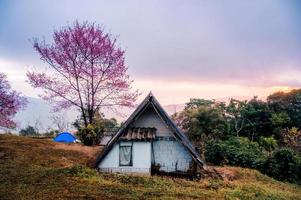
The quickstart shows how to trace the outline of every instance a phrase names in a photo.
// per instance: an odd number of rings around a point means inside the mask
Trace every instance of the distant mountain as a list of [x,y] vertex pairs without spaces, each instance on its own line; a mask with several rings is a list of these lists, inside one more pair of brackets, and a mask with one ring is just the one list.
[[[28,126],[29,125],[37,127],[40,131],[44,131],[50,128],[56,128],[54,122],[53,124],[52,116],[63,116],[63,119],[65,122],[70,124],[70,129],[72,129],[71,124],[81,114],[75,109],[68,109],[67,111],[57,112],[52,112],[52,106],[47,103],[47,102],[43,100],[38,98],[27,97],[28,103],[25,109],[21,111],[16,114],[15,119],[19,127],[13,132],[18,132],[19,130]],[[116,110],[107,109],[103,111],[106,118],[116,118],[118,122],[122,122],[135,108],[125,108],[123,109],[118,109],[118,113]]]
[[38,98],[26,97],[28,101],[28,103],[25,109],[19,112],[15,117],[15,121],[17,122],[18,126],[18,130],[25,127],[29,125],[35,126],[41,131],[43,131],[54,126],[54,125],[51,119],[51,116],[57,115],[61,115],[65,117],[64,120],[71,123],[72,122],[76,119],[77,115],[77,114],[76,110],[72,110],[64,111],[58,113],[54,113],[51,109],[51,105],[50,105],[46,102],[43,100]]
[[[65,122],[70,124],[75,121],[75,120],[80,113],[74,109],[70,109],[67,111],[63,111],[58,113],[54,113],[51,109],[51,105],[41,99],[37,98],[27,97],[28,100],[28,104],[26,108],[15,116],[15,120],[18,125],[18,129],[14,131],[19,131],[20,129],[25,127],[29,125],[36,126],[40,131],[44,131],[50,128],[56,128],[54,123],[52,121],[51,116],[58,115],[63,116],[63,119]],[[118,122],[122,122],[132,113],[135,108],[126,108],[122,109],[114,110],[108,109],[103,111],[106,118],[116,118]],[[183,110],[186,104],[171,104],[163,106],[167,113],[170,115]],[[217,99],[215,100],[220,101],[228,102],[232,98],[234,98],[242,100],[246,100],[252,97],[226,97]]]
[[[184,110],[185,106],[185,103],[181,104],[172,104],[163,106],[166,111],[169,115],[171,115],[177,112],[179,112],[183,110]],[[230,103],[229,102],[231,98],[241,100],[248,100],[252,98],[253,97],[247,96],[231,96],[233,97],[228,97],[214,99],[217,101],[220,102]]]
[[165,109],[165,110],[169,115],[173,115],[174,113],[179,112],[183,110],[184,110],[185,106],[185,104],[169,104],[171,105],[166,105],[162,107]]

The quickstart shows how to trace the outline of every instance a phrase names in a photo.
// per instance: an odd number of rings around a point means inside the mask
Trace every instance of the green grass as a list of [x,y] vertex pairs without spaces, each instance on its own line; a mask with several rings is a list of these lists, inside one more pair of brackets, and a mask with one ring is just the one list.
[[208,178],[197,181],[191,181],[177,178],[161,177],[133,176],[113,174],[100,174],[95,170],[88,167],[91,162],[88,155],[78,150],[67,150],[56,148],[53,141],[5,135],[0,135],[0,199],[235,199],[284,199],[301,200],[301,187],[293,184],[279,182],[264,175],[254,170],[233,167],[221,168],[230,171],[234,174],[232,180],[221,180]]

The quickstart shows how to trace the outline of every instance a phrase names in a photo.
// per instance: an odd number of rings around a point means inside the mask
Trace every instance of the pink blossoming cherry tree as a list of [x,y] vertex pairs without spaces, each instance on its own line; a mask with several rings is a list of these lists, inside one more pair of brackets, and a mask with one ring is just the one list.
[[53,103],[56,110],[64,109],[72,107],[77,107],[81,112],[86,127],[93,122],[93,117],[95,113],[105,107],[120,106],[132,106],[139,94],[138,91],[131,91],[131,85],[132,81],[127,73],[127,68],[125,65],[124,51],[117,46],[116,39],[109,34],[107,34],[96,24],[87,22],[83,23],[75,22],[74,24],[63,28],[54,32],[52,44],[48,44],[43,40],[34,39],[33,47],[40,55],[42,60],[47,63],[50,69],[46,72],[32,71],[27,71],[27,76],[31,85],[35,88],[43,89],[42,98]]
[[16,92],[17,91],[12,90],[10,85],[6,78],[7,78],[5,74],[1,73],[0,74],[0,127],[9,128],[14,128],[16,127],[16,123],[14,122],[13,118],[18,111],[23,108],[24,108],[27,102],[25,98],[20,96],[20,93]]

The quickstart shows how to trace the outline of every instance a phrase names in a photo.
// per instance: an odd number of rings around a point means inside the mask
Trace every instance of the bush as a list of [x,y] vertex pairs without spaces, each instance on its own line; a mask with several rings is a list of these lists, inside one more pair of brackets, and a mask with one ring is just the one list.
[[224,141],[217,141],[209,143],[206,147],[205,156],[207,162],[217,165],[224,165],[222,164],[231,165],[245,167],[254,168],[278,180],[301,184],[301,156],[297,154],[293,149],[283,148],[275,151],[272,155],[268,157],[264,155],[261,148],[257,142],[252,142],[245,138],[234,137]]
[[40,135],[38,131],[35,127],[28,125],[25,129],[22,129],[19,131],[19,135],[24,136],[38,136]]
[[285,146],[290,148],[298,152],[301,152],[301,130],[295,127],[293,127],[290,129],[288,128],[283,131],[282,136],[283,137],[282,139]]
[[90,123],[87,127],[81,128],[79,130],[77,134],[80,139],[85,145],[89,145],[89,146],[93,144],[95,140],[97,134],[96,133],[94,129],[95,129],[93,125],[91,124]]
[[284,148],[275,152],[272,156],[268,158],[265,164],[264,173],[278,180],[282,181],[286,181],[296,183],[301,183],[301,159],[300,155],[297,155],[292,149]]
[[224,150],[222,146],[223,141],[212,141],[207,144],[206,143],[204,155],[205,155],[205,160],[210,163],[216,165],[221,165],[224,161],[225,160],[224,155]]
[[102,137],[103,133],[103,131],[97,127],[92,124],[89,124],[87,127],[81,128],[79,130],[77,134],[77,135],[82,142],[86,145],[90,146],[98,143],[99,139]]
[[258,143],[249,141],[247,138],[239,137],[232,137],[227,140],[223,141],[217,141],[210,143],[206,146],[205,155],[206,161],[213,164],[218,165],[222,165],[222,164],[238,166],[244,167],[255,168],[261,168],[264,163],[265,159],[264,155]]
[[272,136],[270,137],[263,137],[261,136],[259,140],[259,142],[260,146],[264,148],[269,155],[277,148],[278,144],[277,140]]
[[43,134],[45,137],[55,137],[59,132],[59,130],[50,130],[46,132]]

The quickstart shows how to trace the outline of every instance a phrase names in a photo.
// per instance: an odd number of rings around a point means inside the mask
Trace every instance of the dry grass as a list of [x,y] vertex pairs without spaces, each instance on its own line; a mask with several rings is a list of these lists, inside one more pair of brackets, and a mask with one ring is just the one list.
[[0,135],[0,199],[236,199],[292,199],[296,200],[301,199],[301,187],[296,185],[276,181],[254,170],[232,167],[217,168],[217,170],[222,171],[226,176],[225,180],[220,180],[208,178],[198,181],[191,181],[182,179],[163,177],[153,177],[133,176],[110,174],[100,174],[88,167],[93,162],[94,156],[100,149],[93,147],[85,147],[78,144],[74,144],[68,145],[55,143],[49,140],[36,139],[14,136]]
[[[53,144],[52,148],[61,150],[78,152],[81,154],[85,154],[85,161],[87,166],[93,166],[95,159],[99,154],[103,148],[102,146],[95,146],[93,147],[85,146],[82,144],[68,144],[53,142],[54,146]],[[67,161],[68,163],[68,159],[64,159]]]

